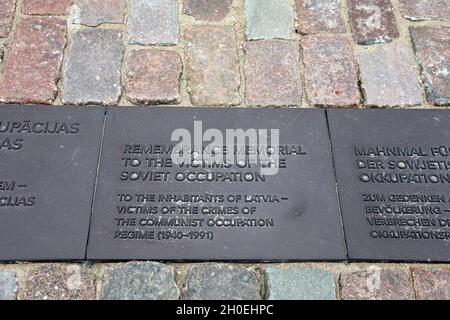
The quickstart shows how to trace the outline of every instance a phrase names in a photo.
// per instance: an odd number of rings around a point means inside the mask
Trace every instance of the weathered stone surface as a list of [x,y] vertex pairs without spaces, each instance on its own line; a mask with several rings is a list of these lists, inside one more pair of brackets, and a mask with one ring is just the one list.
[[75,3],[75,8],[73,11],[74,15],[73,19],[75,23],[91,26],[97,26],[103,23],[123,23],[124,17],[125,4],[125,0],[77,0]]
[[288,269],[274,268],[270,268],[266,269],[268,288],[269,300],[336,300],[336,289],[334,277],[331,273],[320,269],[300,268],[292,267]]
[[6,49],[5,50],[5,45],[4,41],[1,41],[0,39],[0,63],[2,63],[4,58],[4,53]]
[[412,272],[416,294],[418,299],[423,300],[450,300],[450,269],[440,268],[435,268],[431,269],[425,268],[414,268]]
[[53,17],[25,17],[18,26],[16,31],[16,35],[9,54],[10,58],[5,62],[3,79],[0,82],[0,102],[39,103],[47,104],[52,103],[57,93],[57,88],[56,84],[59,77],[59,72],[63,57],[63,53],[66,41],[66,26],[64,20]]
[[180,291],[175,282],[174,268],[162,264],[151,262],[131,262],[126,264],[120,264],[110,267],[105,271],[104,278],[104,282],[101,293],[101,298],[108,300],[178,300]]
[[303,38],[301,43],[305,68],[305,86],[309,103],[315,106],[356,106],[360,101],[360,93],[358,87],[357,71],[352,50],[351,41],[348,37],[340,35],[320,35],[314,36],[310,35]]
[[44,265],[33,268],[27,275],[25,282],[25,291],[20,298],[26,300],[93,300],[96,296],[96,279],[94,274],[84,267],[80,265],[60,264],[62,265]]
[[190,94],[193,105],[235,105],[240,103],[240,99],[238,89],[240,83],[236,48],[235,35],[233,27],[213,26],[192,26],[186,30],[185,34],[186,42],[187,72],[188,90]]
[[215,21],[221,21],[230,13],[231,7],[233,0],[184,0],[184,5],[183,9],[185,14],[193,17],[198,20]]
[[360,76],[365,98],[365,104],[371,106],[409,106],[420,105],[422,102],[422,91],[416,74],[411,63],[412,62],[404,46],[400,44],[388,44],[379,47],[371,51],[364,51],[359,53],[357,57],[360,69]]
[[151,45],[176,45],[178,42],[177,0],[129,0],[129,14],[126,25],[128,36],[128,43],[132,44]]
[[260,287],[255,272],[243,267],[221,264],[203,264],[189,268],[186,283],[186,289],[185,298],[189,300],[261,300]]
[[291,35],[294,30],[294,10],[289,0],[247,0],[245,1],[246,31],[247,40],[270,39],[276,38],[285,39],[290,39]]
[[341,298],[345,300],[409,300],[414,299],[414,295],[412,287],[409,282],[408,274],[404,271],[378,268],[378,267],[367,269],[368,270],[341,274],[340,281],[341,291],[340,289]]
[[26,14],[49,15],[64,15],[68,13],[70,7],[74,0],[23,0],[22,7],[22,12]]
[[449,45],[450,41],[450,27],[446,26],[434,27],[423,26],[421,27],[411,27],[410,31],[413,43],[417,61],[421,67],[423,81],[424,81],[428,99],[431,104],[438,105],[450,105],[450,49]]
[[70,43],[63,76],[63,82],[62,97],[63,103],[70,104],[113,104],[117,103],[121,92],[120,79],[120,71],[123,54],[123,45],[120,32],[116,30],[96,29],[90,29],[78,31],[73,35]]
[[299,48],[296,42],[291,41],[273,40],[263,40],[248,42],[244,43],[245,57],[246,97],[247,105],[266,106],[278,106],[297,105],[301,103],[301,99],[302,91],[301,87],[299,55]]
[[419,20],[450,19],[450,3],[446,0],[399,0],[400,4],[400,10],[402,15],[406,18],[412,20]]
[[304,34],[314,34],[322,32],[337,33],[342,33],[346,32],[344,21],[342,17],[340,5],[341,6],[340,0],[296,0],[295,5],[296,5],[296,9],[299,33]]
[[380,43],[390,42],[394,39],[399,37],[399,32],[397,28],[393,7],[390,0],[349,0],[349,10],[351,26],[354,39],[358,44],[365,45]]
[[141,103],[146,104],[178,104],[181,100],[179,89],[182,69],[182,63],[180,55],[176,52],[156,49],[145,49],[132,51],[126,61],[126,91],[128,99],[134,103],[139,104]]
[[0,0],[0,38],[7,37],[11,29],[11,28],[13,21],[16,3],[16,1],[14,0]]
[[4,271],[0,272],[0,300],[15,300],[18,289],[18,284],[16,276],[17,275],[13,272],[7,271]]

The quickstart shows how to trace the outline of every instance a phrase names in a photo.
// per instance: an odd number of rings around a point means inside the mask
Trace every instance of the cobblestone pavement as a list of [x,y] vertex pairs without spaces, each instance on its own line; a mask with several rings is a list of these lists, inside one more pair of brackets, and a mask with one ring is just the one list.
[[450,299],[450,266],[441,264],[437,265],[329,263],[246,264],[207,263],[197,264],[164,264],[156,262],[130,262],[126,263],[79,264],[75,263],[6,264],[0,266],[0,300],[23,299],[29,300],[72,299],[142,299],[199,300],[206,299],[263,300],[298,299],[302,300],[369,299],[407,300],[418,299]]
[[0,102],[11,103],[134,105],[143,104],[230,106],[268,106],[409,107],[450,106],[450,5],[448,0],[170,0],[118,0],[100,1],[78,0],[0,0]]
[[[0,0],[0,102],[6,103],[134,105],[138,104],[196,106],[393,107],[432,108],[450,106],[450,5],[448,0],[130,0],[89,1],[85,0]],[[0,264],[0,299],[313,299],[450,299],[450,265],[325,263],[253,264],[163,264],[152,262],[132,262],[125,264]]]

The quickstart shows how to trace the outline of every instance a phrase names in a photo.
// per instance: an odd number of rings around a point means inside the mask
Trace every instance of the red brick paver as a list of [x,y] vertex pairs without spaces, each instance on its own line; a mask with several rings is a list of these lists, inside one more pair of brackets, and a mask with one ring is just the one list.
[[187,62],[187,72],[188,90],[190,94],[193,105],[236,105],[240,103],[239,90],[239,73],[234,28],[230,27],[214,26],[194,26],[187,29],[185,34]]
[[180,103],[181,99],[179,90],[182,67],[181,57],[177,52],[154,49],[136,50],[131,52],[126,62],[126,90],[128,99],[134,103],[155,104],[176,104]]
[[4,68],[4,75],[0,82],[0,102],[38,103],[51,104],[57,95],[57,88],[56,84],[59,77],[59,72],[63,57],[63,52],[66,40],[66,25],[65,21],[59,18],[51,17],[27,17],[21,21],[17,29],[15,39]]
[[47,15],[64,15],[68,14],[70,7],[74,0],[23,0],[22,8],[22,12],[26,14]]
[[361,98],[358,86],[357,70],[351,44],[351,40],[347,37],[342,35],[322,35],[312,36],[306,36],[301,40],[302,45],[303,59],[305,67],[305,85],[307,93],[307,97],[310,104],[316,106],[354,106],[359,104]]
[[256,41],[244,43],[245,58],[246,98],[247,105],[266,106],[277,106],[300,105],[302,92],[301,87],[299,57],[299,48],[297,43],[292,41],[272,40]]

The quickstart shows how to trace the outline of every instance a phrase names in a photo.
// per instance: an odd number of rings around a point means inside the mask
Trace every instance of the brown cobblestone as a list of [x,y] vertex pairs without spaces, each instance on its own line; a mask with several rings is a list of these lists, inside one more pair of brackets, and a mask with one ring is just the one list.
[[27,275],[25,282],[25,291],[21,299],[28,300],[94,300],[96,295],[95,275],[80,265],[68,265],[60,264],[58,265],[46,265],[37,267],[31,270]]
[[184,8],[183,6],[184,13],[195,18],[199,20],[212,21],[221,21],[230,13],[231,7],[233,0],[184,0]]
[[182,67],[181,57],[177,52],[154,49],[144,49],[142,50],[136,50],[131,52],[126,62],[126,90],[128,99],[134,103],[155,104],[180,104],[181,98],[179,90]]
[[341,274],[340,280],[341,296],[342,300],[409,300],[414,299],[414,295],[407,273],[399,270],[389,269],[374,268],[369,270]]
[[418,299],[425,300],[450,300],[450,269],[446,268],[435,268],[431,269],[419,268],[414,268],[412,273],[414,281],[414,285]]
[[192,104],[212,106],[219,105],[236,105],[240,103],[239,90],[239,72],[234,29],[232,27],[212,26],[192,26],[186,30],[185,38],[186,42],[187,70],[188,91],[190,93]]
[[450,19],[450,4],[448,0],[400,0],[400,10],[402,15],[406,18],[412,20],[423,20],[446,19]]
[[75,2],[75,4],[79,10],[79,16],[77,22],[84,25],[93,26],[97,26],[103,23],[123,23],[124,19],[125,0],[79,0]]
[[11,29],[11,28],[13,21],[15,9],[15,0],[0,0],[0,38],[2,38],[7,37]]
[[68,14],[70,7],[74,0],[23,0],[22,8],[22,12],[26,14],[47,15],[63,15]]
[[295,1],[297,16],[299,33],[304,34],[314,34],[322,32],[337,33],[344,33],[346,30],[340,8],[340,0],[297,0]]
[[16,32],[16,36],[4,68],[4,75],[0,82],[0,102],[38,103],[51,104],[55,98],[57,91],[56,83],[59,77],[59,72],[63,57],[63,52],[65,44],[66,26],[64,20],[53,17],[27,17],[21,21]]
[[378,43],[390,42],[394,39],[399,37],[399,33],[397,27],[393,7],[390,0],[349,0],[350,20],[354,39],[358,44],[367,45]]
[[428,101],[432,104],[440,106],[450,105],[450,27],[443,26],[439,27],[431,27],[424,26],[420,27],[411,27],[410,30],[416,55],[417,61],[421,67],[423,80],[424,80]]
[[359,104],[361,98],[358,86],[357,71],[351,45],[351,41],[348,37],[341,35],[319,35],[315,36],[305,36],[301,43],[305,68],[305,85],[307,94],[307,98],[310,104],[316,106],[354,106]]
[[271,40],[258,41],[248,42],[244,44],[245,56],[246,96],[246,101],[248,105],[263,106],[279,106],[296,105],[300,104],[302,95],[300,74],[299,57],[299,48],[296,42],[291,41]]
[[365,104],[371,106],[386,106],[390,107],[399,106],[409,106],[420,105],[422,102],[422,89],[419,84],[417,76],[412,66],[410,57],[408,56],[406,48],[400,44],[388,44],[379,47],[374,50],[361,52],[358,55],[358,61],[360,69],[360,76],[363,89],[365,93]]

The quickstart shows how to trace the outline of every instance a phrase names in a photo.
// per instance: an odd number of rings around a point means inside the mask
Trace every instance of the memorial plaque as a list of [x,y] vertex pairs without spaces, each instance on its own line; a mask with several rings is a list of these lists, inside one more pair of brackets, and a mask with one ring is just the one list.
[[96,172],[105,110],[101,108],[79,108],[42,106],[38,107],[16,106],[0,106],[0,260],[6,261],[15,260],[72,260],[84,259],[85,255]]
[[418,261],[450,261],[450,112],[445,110],[327,110],[340,200],[349,258],[360,260]]
[[[87,257],[96,260],[106,259],[205,260],[340,260],[346,257],[325,114],[324,110],[283,109],[182,108],[108,108],[96,195],[93,211]],[[189,160],[179,162],[173,155],[173,153],[187,155]],[[182,140],[195,148],[178,148]],[[278,157],[276,161],[265,161],[263,154],[267,156]],[[210,162],[208,155],[218,156]],[[245,136],[244,141],[232,138]],[[279,142],[275,143],[278,129]],[[227,157],[236,158],[234,162]]]

